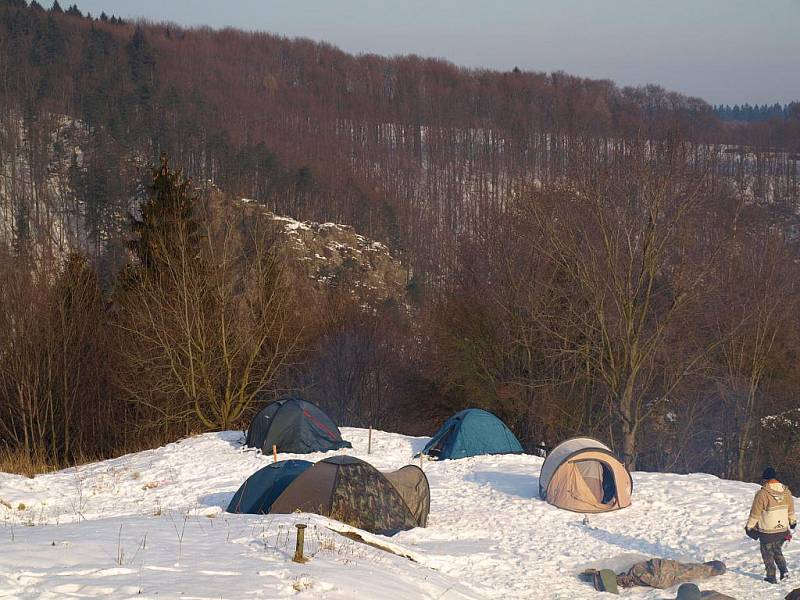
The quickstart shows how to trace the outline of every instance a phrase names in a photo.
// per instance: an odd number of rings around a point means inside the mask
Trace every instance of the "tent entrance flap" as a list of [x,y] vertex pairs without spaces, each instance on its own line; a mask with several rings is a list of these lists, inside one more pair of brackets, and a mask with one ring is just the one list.
[[440,456],[445,449],[452,435],[453,429],[451,428],[442,433],[439,439],[435,444],[428,452],[429,456],[436,458]]
[[602,464],[603,470],[603,477],[602,484],[604,495],[603,493],[602,504],[610,504],[617,500],[617,490],[616,483],[613,472],[609,466],[605,464]]
[[598,503],[603,504],[611,504],[616,501],[617,493],[613,472],[609,466],[603,462],[592,459],[585,459],[573,461],[578,471],[583,478],[586,485]]

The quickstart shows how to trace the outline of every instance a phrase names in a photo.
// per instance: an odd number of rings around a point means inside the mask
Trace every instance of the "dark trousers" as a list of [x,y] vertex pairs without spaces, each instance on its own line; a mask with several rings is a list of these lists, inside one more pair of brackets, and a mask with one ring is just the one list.
[[760,548],[762,557],[766,568],[767,576],[772,577],[776,577],[776,565],[781,574],[787,572],[787,564],[782,552],[782,547],[785,541],[782,537],[778,539],[760,539]]

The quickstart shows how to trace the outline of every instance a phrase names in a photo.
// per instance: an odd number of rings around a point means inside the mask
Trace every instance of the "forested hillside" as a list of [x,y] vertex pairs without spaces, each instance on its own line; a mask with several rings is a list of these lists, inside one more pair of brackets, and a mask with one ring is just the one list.
[[[498,412],[530,448],[577,433],[599,435],[639,468],[712,473],[746,479],[765,457],[783,461],[800,447],[793,418],[800,383],[797,243],[800,201],[800,113],[755,123],[721,121],[707,103],[657,88],[626,88],[558,73],[476,71],[421,57],[352,56],[326,44],[262,34],[110,20],[0,0],[0,319],[0,453],[38,465],[61,464],[153,444],[187,432],[236,426],[267,398],[298,389],[339,417],[343,424],[429,433],[432,421],[470,404]],[[405,280],[367,302],[357,293],[358,269],[335,269],[325,287],[310,284],[307,271],[288,268],[300,259],[280,251],[272,221],[242,208],[241,197],[293,219],[341,223],[387,246]],[[218,188],[227,198],[224,211],[212,197]]]

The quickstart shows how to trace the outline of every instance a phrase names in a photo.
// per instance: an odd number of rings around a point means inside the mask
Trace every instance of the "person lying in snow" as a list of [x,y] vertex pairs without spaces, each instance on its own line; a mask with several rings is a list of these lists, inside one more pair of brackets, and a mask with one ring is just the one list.
[[647,586],[659,589],[666,589],[678,584],[725,574],[726,570],[725,564],[717,560],[704,563],[682,563],[674,560],[654,558],[634,564],[627,572],[618,574],[614,577],[612,571],[590,569],[581,574],[584,579],[592,582],[599,591],[617,593],[617,587]]
[[782,552],[783,544],[791,539],[790,529],[795,529],[797,522],[792,494],[789,488],[778,481],[775,471],[771,466],[762,473],[762,488],[756,493],[745,529],[746,534],[753,539],[759,541],[761,553],[766,569],[765,581],[776,585],[776,563],[782,580],[789,576],[787,564]]
[[704,591],[701,592],[697,585],[693,583],[683,583],[678,589],[676,600],[736,600],[731,597],[712,590]]
[[659,589],[665,589],[681,583],[708,578],[726,573],[726,566],[720,561],[712,561],[704,563],[683,563],[673,560],[655,558],[634,564],[627,572],[617,575],[617,583],[620,587],[647,586]]

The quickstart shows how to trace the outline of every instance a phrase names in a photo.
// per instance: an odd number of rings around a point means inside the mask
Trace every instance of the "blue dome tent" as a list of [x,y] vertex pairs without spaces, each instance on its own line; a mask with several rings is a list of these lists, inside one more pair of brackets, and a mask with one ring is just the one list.
[[479,409],[466,409],[449,418],[420,453],[440,459],[454,459],[486,454],[505,454],[524,453],[523,448],[515,436],[499,418],[489,412]]
[[269,465],[259,470],[253,474],[242,484],[233,497],[227,509],[228,513],[261,514],[268,514],[273,503],[295,479],[314,463],[303,460],[284,460]]

